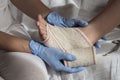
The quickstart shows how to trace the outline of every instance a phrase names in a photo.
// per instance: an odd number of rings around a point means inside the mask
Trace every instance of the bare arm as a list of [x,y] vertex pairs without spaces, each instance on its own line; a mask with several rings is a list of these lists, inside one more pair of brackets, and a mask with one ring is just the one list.
[[53,11],[47,7],[39,0],[11,0],[11,1],[16,7],[29,16],[34,19],[36,20],[39,18],[37,18],[40,13],[43,17],[45,17],[51,12]]
[[[36,20],[38,19],[38,15],[43,15],[41,16],[45,17],[52,11],[44,5],[40,0],[11,0],[12,3],[18,8],[32,18]],[[29,40],[27,40],[15,37],[8,34],[0,31],[0,50],[12,51],[17,52],[26,52],[31,53],[31,51],[29,47]]]
[[[84,28],[82,28],[83,31],[87,36],[93,44],[97,41],[100,37],[109,32],[118,25],[120,24],[120,0],[114,0],[105,8],[107,9],[105,9],[97,16],[89,23],[88,27]],[[14,37],[9,35],[2,32],[0,32],[0,49],[2,49],[10,51],[15,51],[26,52],[30,52],[29,45],[29,40],[26,40]],[[23,6],[24,4],[24,6],[26,9],[26,10],[25,9],[23,9],[25,13],[26,12],[28,15],[29,13],[30,12],[32,12],[33,7],[29,12],[29,10],[25,6],[29,4],[30,3],[22,3],[22,2],[22,1],[25,2],[29,1],[32,2],[31,0],[12,0],[13,2],[18,1],[18,2],[20,1],[21,3],[19,3]],[[29,14],[31,15],[35,20],[36,18],[39,13],[40,12],[37,12],[38,11],[36,8],[36,11],[37,13],[33,13]],[[39,0],[33,0],[37,2]],[[36,14],[36,16],[32,16],[34,14]],[[18,5],[20,6],[21,5],[17,4]],[[27,12],[26,11],[27,10],[28,10],[28,12]],[[21,8],[23,7],[21,7],[19,7]],[[41,12],[43,11],[39,11]],[[44,13],[40,13],[42,14]],[[31,4],[32,6],[32,3]]]
[[[38,15],[43,15],[41,16],[45,17],[53,10],[51,10],[47,7],[39,0],[11,0],[12,3],[19,9],[26,14],[32,18],[36,20],[38,19]],[[29,46],[29,40],[27,40],[15,37],[10,35],[3,32],[0,32],[0,49],[3,50],[9,51],[22,52],[26,52],[30,53],[31,52]]]
[[91,20],[88,26],[89,27],[87,27],[81,30],[83,30],[83,31],[87,36],[93,44],[101,37],[112,30],[114,28],[120,24],[120,0],[111,0],[110,2],[103,11],[99,14],[93,19]]
[[29,46],[29,40],[27,40],[15,37],[0,31],[0,49],[3,50],[17,52],[26,52],[31,53]]

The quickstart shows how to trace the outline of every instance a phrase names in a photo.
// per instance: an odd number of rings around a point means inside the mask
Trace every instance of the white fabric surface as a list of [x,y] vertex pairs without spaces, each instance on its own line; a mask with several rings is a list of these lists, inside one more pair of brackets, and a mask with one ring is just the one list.
[[[49,80],[120,80],[120,76],[119,78],[120,72],[120,50],[117,51],[112,54],[111,54],[107,56],[101,56],[106,53],[115,45],[110,42],[115,39],[120,39],[120,30],[118,29],[116,29],[112,31],[114,32],[109,33],[108,36],[109,39],[106,42],[101,40],[102,46],[102,48],[101,49],[97,49],[98,55],[97,53],[97,58],[98,64],[96,65],[90,66],[86,68],[87,69],[83,71],[78,73],[70,74],[63,73],[57,72],[52,69],[49,67],[47,67],[48,72]],[[106,3],[109,0],[52,0],[52,2],[49,1],[51,0],[41,0],[51,8],[56,11],[60,14],[65,17],[81,19],[87,20],[88,21],[92,19],[101,9]],[[23,27],[22,25],[16,24],[12,26],[14,27],[8,28],[9,25],[13,24],[13,21],[15,18],[13,14],[11,18],[10,11],[7,9],[11,8],[5,5],[8,4],[3,2],[6,1],[7,3],[7,0],[0,0],[0,18],[1,16],[0,23],[0,30],[5,31],[7,30],[8,33],[13,34],[13,35],[17,33],[18,37],[19,35],[27,34],[27,35],[29,39],[30,38],[29,33],[33,39],[40,40],[37,38],[39,38],[37,30],[35,26],[35,22],[31,19],[25,16],[23,16],[23,21],[25,26]],[[35,58],[31,58],[31,57],[25,54],[19,55],[18,53],[18,55],[23,57],[24,59],[28,58],[29,62],[33,61],[34,62],[30,64],[32,64],[40,61],[36,61]],[[33,65],[37,67],[39,65],[39,69],[41,66],[42,61],[40,64],[39,63]],[[43,68],[43,71],[44,69],[46,74],[46,68]],[[24,28],[25,30],[23,30],[22,32],[21,28]],[[15,30],[17,30],[17,32],[12,32]],[[26,36],[19,36],[25,38]],[[53,4],[57,4],[56,5],[52,6]],[[25,31],[27,30],[28,31],[28,33]],[[20,28],[16,26],[20,26]],[[16,79],[14,80],[19,80],[17,79]],[[63,12],[66,11],[65,13]],[[17,19],[19,19],[18,17]],[[44,63],[43,64],[44,66]]]
[[[58,13],[62,16],[68,18],[82,19],[88,21],[92,19],[102,8],[103,10],[103,8],[106,4],[108,0],[56,0],[58,1],[54,0],[41,0],[44,4],[54,11]],[[25,27],[28,31],[30,35],[31,33],[32,38],[36,39],[36,41],[38,37],[33,36],[36,34],[38,36],[37,28],[35,27],[36,25],[34,20],[24,14],[22,20],[23,24],[27,27]]]
[[0,80],[4,80],[1,76],[0,79]]
[[0,53],[0,76],[3,76],[0,79],[1,80],[48,80],[49,77],[48,76],[46,68],[44,63],[39,57],[31,55],[32,54],[17,52],[2,52],[4,53]]
[[[50,76],[50,80],[118,80],[120,79],[118,75],[119,75],[120,71],[119,68],[120,64],[119,60],[120,58],[119,51],[118,51],[113,54],[107,56],[103,56],[101,55],[105,54],[111,50],[115,45],[110,42],[115,39],[119,39],[120,30],[118,28],[117,30],[115,29],[114,31],[108,34],[108,38],[109,38],[106,42],[101,40],[102,47],[101,49],[97,49],[97,58],[98,64],[93,66],[91,66],[87,68],[83,72],[72,74],[74,75],[68,74],[70,75],[63,73],[56,73],[55,71],[48,68],[49,69],[48,71]],[[60,1],[51,0],[54,2],[52,2],[45,0],[41,0],[49,7],[57,12],[61,15],[65,17],[70,18],[83,19],[88,21],[92,19],[99,11],[103,9],[103,8],[106,4],[108,0],[74,0],[74,2],[72,3],[70,3],[66,0],[65,1],[59,0]],[[53,3],[59,5],[54,5],[52,6]],[[31,20],[27,20],[31,22],[33,21]],[[35,29],[35,28],[31,26],[31,27]],[[63,3],[63,4],[60,3],[64,2]],[[68,0],[70,1],[72,0]],[[67,12],[64,12],[65,11]]]
[[8,0],[0,0],[0,19],[1,17],[0,22],[0,30],[5,30],[8,26],[9,28],[9,26],[12,22],[13,21],[9,10],[8,3],[9,3]]

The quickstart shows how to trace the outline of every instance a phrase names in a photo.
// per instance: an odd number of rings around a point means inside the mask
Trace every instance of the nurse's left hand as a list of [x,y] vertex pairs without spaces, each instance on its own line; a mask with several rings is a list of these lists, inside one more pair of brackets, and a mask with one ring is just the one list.
[[[83,27],[88,26],[88,22],[83,20],[71,19],[67,19],[61,16],[55,12],[51,12],[51,14],[50,12],[46,18],[45,18],[48,23],[52,25],[54,25],[60,27],[70,27],[68,28],[73,27]],[[99,41],[98,41],[93,45],[97,48],[101,48],[101,45]],[[107,38],[108,37],[104,36],[100,39],[106,40]],[[42,18],[40,18],[39,20],[40,22]],[[43,21],[41,22],[45,24],[45,22]]]
[[68,19],[61,16],[55,12],[51,12],[51,14],[50,12],[46,18],[46,20],[49,24],[61,27],[83,27],[88,26],[88,22],[83,20],[72,19]]

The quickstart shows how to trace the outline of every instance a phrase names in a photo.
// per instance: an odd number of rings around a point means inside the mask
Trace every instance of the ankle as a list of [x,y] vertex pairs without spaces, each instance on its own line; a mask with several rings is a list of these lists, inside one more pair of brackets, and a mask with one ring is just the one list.
[[98,34],[97,36],[98,32],[97,34],[96,29],[95,31],[92,27],[88,26],[84,28],[80,28],[80,29],[85,35],[88,39],[91,44],[94,45],[94,44],[98,39]]

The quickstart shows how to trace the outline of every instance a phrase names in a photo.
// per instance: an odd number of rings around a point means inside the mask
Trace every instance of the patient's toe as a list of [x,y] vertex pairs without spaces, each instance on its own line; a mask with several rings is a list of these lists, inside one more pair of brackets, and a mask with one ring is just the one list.
[[39,18],[37,22],[37,25],[39,30],[40,38],[41,36],[42,40],[45,40],[47,36],[47,34],[46,30],[47,32],[46,28],[46,24],[47,24],[45,20],[40,16],[37,18]]

